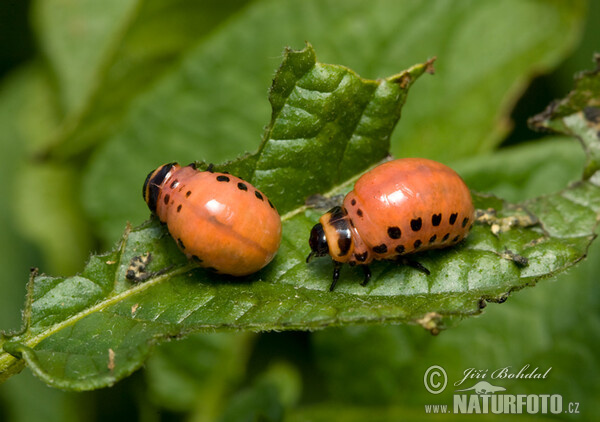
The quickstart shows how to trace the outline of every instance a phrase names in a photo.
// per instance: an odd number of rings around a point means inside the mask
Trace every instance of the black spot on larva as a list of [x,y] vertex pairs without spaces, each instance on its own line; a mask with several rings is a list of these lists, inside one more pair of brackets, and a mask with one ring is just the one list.
[[446,233],[442,239],[442,241],[446,241],[448,239],[450,234],[448,232],[447,235]]
[[471,223],[468,230],[471,231],[473,227],[473,223]]
[[457,213],[452,213],[449,219],[449,224],[452,225],[455,223],[458,215]]
[[170,186],[171,188],[172,189],[176,188],[179,184],[179,182],[177,179],[173,181]]
[[268,201],[269,205],[273,210],[275,208],[271,201],[269,199]]
[[410,224],[413,231],[418,231],[421,229],[422,225],[422,221],[420,217],[416,219],[412,219]]
[[191,191],[187,191],[185,197],[186,195],[186,198],[190,196],[192,193]]
[[401,231],[399,227],[398,227],[392,226],[394,227],[388,227],[387,231],[388,235],[391,239],[399,239],[401,236]]
[[239,182],[238,182],[237,186],[239,190],[247,191],[248,189],[246,184]]
[[170,195],[168,194],[167,193],[164,197],[164,203],[165,205],[168,204],[168,203],[170,199]]
[[263,199],[263,197],[260,192],[256,191],[254,191],[254,193],[256,197],[257,198],[262,201]]
[[196,162],[193,162],[187,165],[187,167],[189,167],[195,170],[197,169],[197,165]]
[[179,213],[180,212],[182,208],[182,204],[179,204],[177,208],[177,212]]
[[416,240],[415,240],[414,244],[414,248],[416,249],[420,247],[422,243],[423,242],[419,239],[418,239]]
[[395,251],[399,254],[400,254],[404,253],[405,249],[404,245],[398,245],[397,247],[396,245]]
[[341,252],[337,255],[341,257],[346,255],[349,251],[352,242],[350,237],[349,237],[342,236],[338,237],[338,246]]
[[583,112],[586,119],[587,120],[594,123],[600,123],[600,108],[598,107],[588,106],[583,109]]
[[192,260],[198,263],[200,263],[203,261],[196,255],[192,255]]
[[181,249],[185,249],[185,246],[180,238],[177,238],[177,242],[179,246]]
[[435,241],[437,237],[435,234],[429,239],[429,242],[430,244],[434,242],[435,242]]
[[352,199],[351,201],[351,205],[353,206],[356,205],[356,199]]
[[456,236],[452,239],[452,242],[457,242],[460,236],[458,235]]
[[467,217],[465,217],[462,222],[462,227],[465,228],[469,220],[469,218]]
[[376,253],[381,254],[387,253],[387,246],[386,244],[383,244],[373,247],[373,251]]
[[360,217],[364,216],[363,215],[363,213],[361,209],[357,209],[357,215]]
[[354,254],[355,259],[360,262],[364,262],[366,259],[368,254],[369,253],[365,252],[361,254]]
[[433,214],[432,217],[432,225],[435,226],[439,226],[440,222],[441,224],[442,214],[440,213],[438,214]]
[[217,176],[216,180],[220,182],[229,182],[230,180],[228,176],[222,175],[218,175],[220,176]]

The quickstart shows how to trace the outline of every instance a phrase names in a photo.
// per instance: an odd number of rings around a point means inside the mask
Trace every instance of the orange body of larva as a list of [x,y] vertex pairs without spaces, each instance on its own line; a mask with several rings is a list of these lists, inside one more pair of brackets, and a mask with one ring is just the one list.
[[[427,159],[407,158],[387,162],[375,168],[358,179],[353,190],[344,198],[344,206],[354,226],[353,230],[361,242],[356,244],[352,255],[341,257],[340,262],[368,263],[373,259],[387,259],[394,256],[430,249],[447,247],[460,241],[467,236],[474,219],[474,210],[470,193],[466,185],[456,172],[443,164]],[[365,261],[357,260],[365,251],[367,256]]]
[[[365,265],[365,284],[371,276],[367,266],[372,260],[389,259],[429,249],[448,247],[459,242],[467,236],[474,220],[474,208],[469,190],[458,174],[445,165],[431,160],[419,158],[406,158],[387,162],[376,167],[358,179],[353,190],[345,196],[342,207],[335,207],[320,218],[319,223],[313,228],[309,242],[312,250],[307,261],[313,256],[330,255],[335,264],[333,289],[339,275],[339,265],[346,263],[353,265]],[[428,273],[419,263],[411,262],[414,266]]]
[[266,266],[274,257],[279,247],[281,236],[281,225],[280,216],[268,198],[249,183],[229,174],[196,170],[193,165],[182,167],[174,162],[160,167],[149,175],[144,186],[144,197],[150,208],[162,222],[166,223],[170,234],[188,258],[196,260],[202,266],[214,269],[220,273],[238,276],[251,274]]

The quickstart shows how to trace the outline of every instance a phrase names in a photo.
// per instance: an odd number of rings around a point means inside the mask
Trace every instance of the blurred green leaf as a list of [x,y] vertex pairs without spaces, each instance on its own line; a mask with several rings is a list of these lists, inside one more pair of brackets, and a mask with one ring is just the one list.
[[[405,384],[404,375],[407,366],[419,358],[421,353],[418,343],[407,332],[400,330],[394,324],[384,326],[364,326],[328,329],[314,333],[313,342],[319,370],[325,374],[327,397],[332,400],[371,405],[392,404],[396,398],[407,391],[402,390]],[[350,372],[347,368],[354,368]]]
[[115,40],[119,37],[136,10],[138,0],[106,0],[100,4],[92,0],[78,0],[67,5],[61,0],[37,0],[34,16],[38,30],[40,46],[54,69],[59,87],[59,95],[62,107],[66,115],[80,109],[92,93],[101,77],[101,72],[115,46]]
[[[0,197],[13,200],[4,202],[0,209],[0,267],[2,271],[0,302],[0,320],[5,330],[16,329],[21,325],[20,311],[23,303],[23,294],[26,290],[24,276],[32,264],[41,262],[42,258],[36,248],[21,235],[22,227],[14,221],[21,211],[14,205],[19,199],[19,192],[16,185],[21,181],[23,163],[29,152],[40,139],[44,139],[53,127],[54,120],[53,109],[48,107],[50,99],[47,80],[38,64],[31,64],[16,71],[3,81],[0,87],[0,123],[3,138],[0,142],[0,178],[8,182],[0,184]],[[18,422],[26,422],[35,420],[54,421],[66,421],[76,420],[73,397],[42,384],[29,373],[25,373],[0,386],[0,419]],[[11,370],[18,371],[24,366],[17,362]],[[36,399],[36,406],[31,406],[31,397]]]
[[283,420],[284,408],[278,397],[278,392],[276,386],[270,383],[261,380],[253,386],[234,395],[224,413],[218,420],[221,422],[251,422],[255,421],[278,422]]
[[[2,404],[7,406],[0,406],[2,416],[6,416],[6,421],[17,422],[43,421],[48,422],[75,422],[83,420],[88,414],[78,407],[82,400],[80,395],[53,389],[42,383],[31,373],[23,373],[19,377],[15,377],[1,386],[0,391],[2,395]],[[32,397],[35,397],[35,407],[31,403]]]
[[[17,228],[14,223],[14,208],[5,203],[0,210],[0,266],[3,270],[2,294],[0,294],[0,320],[6,328],[17,328],[19,324],[19,310],[22,306],[25,281],[23,276],[32,263],[37,261],[39,257],[27,242],[20,236]],[[21,122],[23,116],[17,116],[16,110],[20,110],[26,104],[31,88],[36,85],[39,75],[38,68],[32,66],[23,69],[5,80],[0,86],[0,125],[3,129],[4,140],[0,143],[0,177],[4,180],[14,180],[14,175],[18,173],[27,145],[22,141],[24,128]],[[0,188],[0,194],[2,198],[14,198],[16,193],[14,187],[14,183],[1,183]]]
[[165,343],[158,347],[145,365],[149,392],[153,402],[168,410],[181,412],[186,411],[195,413],[195,420],[214,420],[221,413],[224,399],[243,378],[253,336],[248,333],[206,333],[192,336],[182,341]]
[[300,387],[300,377],[293,366],[280,362],[270,366],[265,373],[261,374],[250,386],[233,395],[222,415],[217,420],[221,422],[264,421],[275,422],[283,420],[285,409],[294,404]]
[[[59,121],[48,77],[41,66],[33,64],[16,73],[14,77],[6,82],[2,96],[5,106],[1,123],[4,130],[5,141],[2,145],[11,150],[5,153],[7,175],[13,182],[5,186],[4,198],[13,198],[7,205],[7,212],[11,219],[6,225],[7,229],[34,243],[43,252],[45,268],[53,273],[66,274],[80,270],[91,249],[90,232],[81,205],[77,199],[79,188],[79,174],[68,164],[57,165],[37,162],[34,158],[34,152],[56,128]],[[40,264],[40,259],[28,261],[27,269],[34,262]]]
[[48,164],[33,164],[29,163],[23,165],[20,171],[20,177],[16,180],[15,211],[15,220],[20,227],[23,235],[35,242],[40,247],[48,264],[48,270],[58,274],[68,274],[80,270],[87,257],[92,246],[90,230],[81,208],[80,203],[76,201],[78,184],[77,172],[69,166],[59,166]]
[[189,162],[195,160],[219,162],[256,149],[261,131],[269,111],[262,99],[283,45],[301,46],[308,39],[319,49],[321,61],[345,64],[363,76],[374,78],[391,74],[429,57],[438,56],[440,60],[436,77],[416,89],[400,129],[393,136],[392,152],[396,157],[424,155],[443,162],[490,150],[499,143],[508,128],[506,116],[532,74],[546,71],[560,60],[578,37],[584,14],[583,1],[559,2],[504,0],[495,2],[463,1],[434,2],[425,6],[419,1],[380,0],[376,1],[294,0],[255,2],[193,48],[156,83],[136,97],[121,128],[94,155],[84,177],[84,204],[107,248],[117,240],[126,221],[141,222],[147,215],[142,203],[121,200],[139,192],[138,177],[166,161]]
[[584,166],[585,160],[585,154],[582,148],[572,138],[560,137],[550,137],[539,140],[527,142],[514,147],[504,148],[492,153],[482,154],[456,162],[452,166],[461,176],[470,189],[481,192],[488,192],[512,202],[517,202],[543,195],[547,195],[560,190],[565,186],[581,179],[581,170]]
[[115,132],[128,113],[128,109],[136,97],[153,85],[179,58],[189,47],[205,37],[227,18],[248,1],[240,0],[224,2],[216,0],[136,0],[103,2],[101,7],[89,0],[80,0],[73,6],[57,0],[39,0],[34,14],[42,47],[57,76],[59,94],[65,103],[67,114],[60,131],[52,136],[41,150],[41,154],[61,159],[81,154]]

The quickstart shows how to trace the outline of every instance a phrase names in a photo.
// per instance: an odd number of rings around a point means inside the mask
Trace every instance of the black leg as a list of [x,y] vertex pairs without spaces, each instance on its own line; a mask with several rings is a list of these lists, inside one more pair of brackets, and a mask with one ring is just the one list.
[[340,275],[340,269],[342,265],[342,263],[335,261],[333,261],[334,264],[333,281],[329,289],[330,292],[334,290]]
[[306,263],[309,263],[313,257],[314,255],[314,251],[311,251],[307,257],[306,259]]
[[369,281],[371,277],[371,271],[369,266],[367,265],[362,265],[364,273],[364,279],[361,283],[362,286],[366,286]]
[[404,257],[400,257],[400,259],[402,263],[418,270],[426,274],[426,275],[430,275],[430,271],[420,263],[416,261],[407,258],[403,256]]

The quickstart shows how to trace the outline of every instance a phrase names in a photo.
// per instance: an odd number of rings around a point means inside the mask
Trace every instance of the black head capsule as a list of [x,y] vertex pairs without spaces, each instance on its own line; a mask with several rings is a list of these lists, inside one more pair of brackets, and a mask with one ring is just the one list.
[[321,223],[318,223],[312,228],[309,240],[309,244],[311,248],[311,253],[307,256],[306,262],[310,261],[312,257],[324,256],[329,254],[329,248],[323,227]]
[[160,187],[172,169],[177,163],[173,162],[173,163],[164,164],[148,174],[143,186],[143,197],[149,208],[154,214],[156,211],[156,205],[160,191]]

